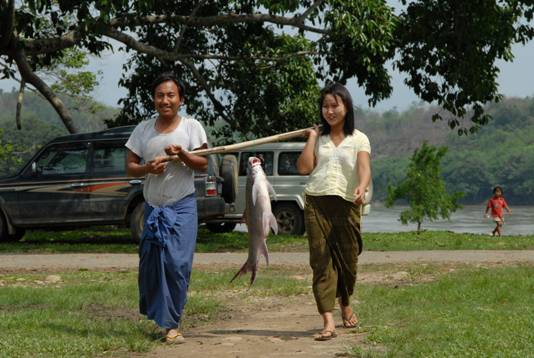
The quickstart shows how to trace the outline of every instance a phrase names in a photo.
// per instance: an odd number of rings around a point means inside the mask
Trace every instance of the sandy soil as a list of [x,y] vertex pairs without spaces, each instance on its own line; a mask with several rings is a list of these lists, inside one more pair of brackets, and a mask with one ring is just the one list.
[[[138,256],[134,254],[85,254],[0,254],[0,272],[19,271],[59,271],[83,269],[94,270],[107,270],[136,269],[138,264]],[[437,250],[435,251],[390,251],[386,252],[364,251],[359,258],[359,265],[376,264],[432,263],[463,263],[467,264],[486,263],[500,263],[504,264],[522,262],[534,263],[534,250]],[[195,255],[194,265],[199,266],[210,266],[214,265],[231,266],[240,266],[246,261],[247,253],[200,253]],[[293,252],[289,253],[275,252],[270,254],[270,262],[274,265],[307,266],[309,258],[306,252]]]

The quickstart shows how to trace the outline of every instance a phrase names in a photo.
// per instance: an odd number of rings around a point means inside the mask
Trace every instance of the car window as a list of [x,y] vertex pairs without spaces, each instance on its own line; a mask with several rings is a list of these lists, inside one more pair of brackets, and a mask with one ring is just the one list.
[[78,174],[83,174],[87,172],[87,162],[88,152],[87,148],[84,144],[83,146],[56,146],[48,148],[42,153],[36,161],[39,176],[56,176]]
[[263,152],[260,151],[256,152],[242,152],[239,167],[239,176],[246,176],[247,172],[247,165],[249,157],[255,156],[263,160],[262,166],[264,171],[265,171],[266,175],[273,175],[273,160],[274,156],[273,152]]
[[104,146],[96,144],[93,151],[93,173],[97,175],[125,175],[126,147],[117,145],[109,146]]
[[296,163],[301,152],[282,152],[279,154],[278,165],[278,175],[299,175],[297,168]]

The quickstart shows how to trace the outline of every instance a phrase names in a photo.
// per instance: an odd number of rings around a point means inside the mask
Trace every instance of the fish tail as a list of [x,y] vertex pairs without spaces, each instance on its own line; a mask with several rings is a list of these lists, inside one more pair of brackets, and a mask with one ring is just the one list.
[[252,272],[250,282],[250,286],[248,287],[251,287],[255,281],[256,277],[257,270],[257,266],[255,266],[252,268]]
[[233,277],[230,282],[230,283],[234,281],[236,278],[249,272],[252,272],[250,286],[254,283],[256,277],[257,267],[257,263],[253,265],[250,264],[247,259],[247,261],[241,268]]

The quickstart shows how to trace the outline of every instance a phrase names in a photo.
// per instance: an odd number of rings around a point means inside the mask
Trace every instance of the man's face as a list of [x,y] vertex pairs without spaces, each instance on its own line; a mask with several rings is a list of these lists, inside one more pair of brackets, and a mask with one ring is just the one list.
[[155,107],[161,118],[166,119],[173,119],[176,115],[180,107],[181,103],[181,99],[177,85],[172,81],[169,80],[161,83],[156,87],[154,95],[154,101]]

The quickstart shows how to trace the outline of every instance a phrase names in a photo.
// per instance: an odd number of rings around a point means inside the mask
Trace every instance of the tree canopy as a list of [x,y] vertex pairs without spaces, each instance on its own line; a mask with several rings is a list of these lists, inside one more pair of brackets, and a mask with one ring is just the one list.
[[403,1],[398,13],[383,0],[276,0],[222,1],[144,0],[140,1],[106,0],[77,2],[68,0],[30,0],[22,2],[0,0],[0,70],[3,78],[14,78],[29,84],[44,96],[56,110],[70,132],[76,131],[69,110],[54,90],[39,74],[39,70],[51,66],[70,49],[97,55],[112,47],[113,40],[123,44],[130,56],[119,84],[128,88],[129,94],[122,102],[123,108],[117,124],[136,122],[152,113],[151,94],[147,83],[161,70],[174,70],[188,85],[187,103],[189,112],[210,125],[221,119],[224,125],[218,127],[222,136],[239,132],[244,136],[259,136],[300,127],[317,121],[317,103],[319,85],[330,79],[344,83],[355,80],[364,89],[371,106],[391,95],[392,89],[388,67],[389,62],[407,76],[406,83],[424,101],[437,103],[454,116],[447,119],[451,128],[457,127],[461,134],[486,123],[489,117],[483,110],[483,103],[500,99],[496,80],[498,75],[497,60],[512,61],[511,44],[529,41],[534,34],[531,24],[534,6],[531,0],[427,0]]

